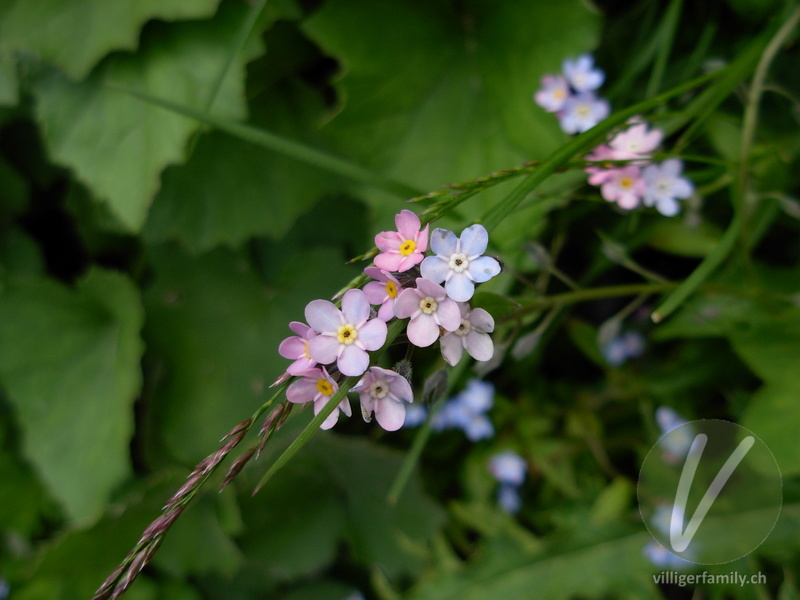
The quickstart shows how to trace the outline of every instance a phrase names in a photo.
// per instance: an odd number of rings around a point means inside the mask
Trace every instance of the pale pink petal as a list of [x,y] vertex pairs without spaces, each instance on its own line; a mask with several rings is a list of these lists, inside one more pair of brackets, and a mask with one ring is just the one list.
[[[342,374],[348,376],[358,376],[364,373],[369,365],[369,358],[368,353],[354,344],[346,346],[337,362],[337,366]],[[374,321],[385,325],[381,321]]]
[[471,311],[469,320],[472,326],[484,332],[493,332],[495,324],[493,317],[485,310],[480,308],[476,308]]
[[395,303],[395,299],[387,299],[381,306],[378,312],[378,318],[382,321],[387,322],[395,317],[394,307]]
[[501,267],[497,260],[488,256],[482,256],[474,260],[470,261],[468,271],[473,281],[477,283],[482,283],[492,278],[501,272]]
[[342,311],[346,322],[353,325],[357,328],[361,326],[369,318],[370,312],[370,304],[364,292],[359,289],[351,289],[346,292],[342,299]]
[[376,419],[381,427],[387,431],[395,431],[401,428],[405,420],[405,408],[404,403],[392,400],[387,397],[375,403],[374,410]]
[[359,395],[361,407],[362,416],[364,421],[368,423],[371,422],[372,417],[371,416],[374,410],[375,401],[370,394],[367,392]]
[[375,244],[382,252],[399,251],[400,246],[404,240],[400,239],[400,235],[396,232],[379,232],[375,238]]
[[389,271],[399,272],[401,264],[403,263],[404,257],[398,253],[383,253],[376,256],[374,260],[375,265],[381,269]]
[[631,209],[636,208],[639,202],[639,197],[634,194],[624,193],[619,195],[617,202],[618,206],[625,209]]
[[316,382],[309,379],[301,379],[293,383],[287,388],[286,395],[288,401],[294,403],[304,403],[313,401],[318,391],[316,387]]
[[360,344],[365,350],[372,351],[380,349],[386,341],[387,333],[387,327],[385,321],[378,319],[374,319],[369,321],[358,330],[357,344]]
[[278,352],[283,358],[295,360],[303,356],[305,351],[305,341],[298,337],[290,337],[283,340],[279,346]]
[[461,325],[461,312],[457,303],[450,299],[443,299],[438,304],[438,309],[435,314],[438,320],[438,323],[445,329],[449,331],[455,331]]
[[432,232],[430,240],[431,250],[437,255],[449,257],[450,256],[457,251],[458,243],[458,239],[453,232],[445,229],[437,228]]
[[374,266],[364,268],[364,273],[371,278],[378,281],[383,282],[387,281],[387,277],[384,271],[379,268]]
[[661,163],[660,167],[662,175],[670,179],[676,178],[680,174],[682,170],[682,162],[680,159],[676,159],[668,159]]
[[347,397],[345,397],[338,406],[338,409],[348,417],[352,416],[352,408],[349,401]]
[[321,364],[329,364],[336,361],[338,354],[340,345],[336,337],[330,336],[315,336],[309,343],[308,351],[311,358]]
[[418,233],[416,240],[417,252],[425,252],[427,249],[429,234],[429,224],[424,229]]
[[482,333],[475,330],[472,330],[464,336],[466,349],[469,354],[476,360],[481,361],[487,361],[492,358],[494,351],[493,343],[491,338],[488,333]]
[[366,284],[363,290],[370,304],[375,305],[379,305],[383,303],[387,296],[386,288],[386,284],[378,281],[373,281]]
[[304,356],[298,359],[287,368],[286,372],[292,375],[297,376],[301,375],[306,371],[316,366],[317,362],[311,359]]
[[309,337],[309,333],[314,330],[305,323],[293,321],[289,325],[290,329],[296,334],[302,338],[306,338]]
[[[339,414],[339,410],[334,410],[323,422],[320,426],[320,429],[327,430],[332,428],[338,421]],[[325,405],[322,401],[315,404],[315,414],[319,413]]]
[[421,225],[419,217],[410,210],[405,209],[395,216],[395,222],[398,231],[403,240],[414,240],[420,231]]
[[450,270],[449,265],[447,261],[437,256],[429,256],[424,259],[421,264],[420,269],[422,277],[435,283],[441,283],[445,280]]
[[407,335],[410,342],[419,347],[426,347],[431,345],[436,341],[439,336],[439,327],[431,315],[420,314],[415,318],[410,321],[407,330]]
[[416,281],[417,288],[420,298],[429,296],[438,300],[445,297],[446,293],[444,288],[436,283],[425,278],[417,278]]
[[318,333],[329,332],[336,332],[343,323],[343,318],[341,312],[332,302],[325,300],[314,300],[307,305],[305,309],[305,314],[306,320],[313,329]]
[[415,312],[419,310],[419,305],[421,298],[419,292],[415,289],[404,289],[395,300],[394,307],[395,316],[399,318],[407,318],[412,316]]
[[481,224],[475,224],[463,230],[460,238],[461,242],[461,252],[471,258],[482,255],[486,250],[488,243],[488,232]]
[[462,336],[459,336],[453,333],[448,333],[441,337],[440,344],[442,355],[445,361],[452,366],[455,366],[460,360],[463,354],[463,345],[461,340]]
[[408,270],[414,266],[422,261],[424,257],[420,252],[416,252],[403,258],[397,267],[396,272],[404,272]]
[[472,298],[474,291],[474,284],[470,278],[464,273],[454,273],[450,278],[445,285],[446,292],[449,297],[458,302],[465,302]]
[[393,371],[381,369],[387,374],[387,379],[389,379],[390,390],[397,398],[406,402],[413,402],[413,391],[409,382],[406,378]]

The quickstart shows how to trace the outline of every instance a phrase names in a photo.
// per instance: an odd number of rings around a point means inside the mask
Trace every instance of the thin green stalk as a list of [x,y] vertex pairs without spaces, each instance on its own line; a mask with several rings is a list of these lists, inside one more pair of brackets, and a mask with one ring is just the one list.
[[350,161],[261,129],[226,119],[209,115],[197,110],[136,90],[108,84],[109,88],[132,96],[149,103],[213,127],[243,140],[317,167],[359,182],[367,184],[401,198],[418,197],[422,192],[404,184],[393,180]]
[[654,96],[658,91],[661,85],[669,56],[671,52],[675,33],[680,16],[683,0],[672,0],[669,6],[663,22],[663,26],[659,34],[659,50],[657,55],[651,72],[651,76],[646,89],[646,97]]
[[[272,465],[259,482],[253,491],[254,495],[304,446],[308,443],[313,436],[319,431],[319,427],[323,422],[337,407],[340,402],[345,399],[350,389],[356,385],[361,377],[347,377],[341,384],[338,390],[334,393],[321,411],[316,415],[312,419],[298,436]],[[374,365],[386,349],[402,331],[406,324],[406,320],[397,320],[389,325],[386,341],[381,350],[373,354],[370,365]]]

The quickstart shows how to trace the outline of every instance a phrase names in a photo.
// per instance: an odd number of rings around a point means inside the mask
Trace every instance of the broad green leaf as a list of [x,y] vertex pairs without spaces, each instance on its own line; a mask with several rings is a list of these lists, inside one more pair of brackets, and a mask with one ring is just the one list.
[[[800,411],[797,406],[800,401],[800,381],[796,380],[787,382],[767,383],[757,391],[749,401],[742,417],[741,424],[757,435],[772,452],[783,476],[790,477],[800,474],[800,446],[797,439],[797,433],[800,429]],[[795,349],[794,359],[798,354]]]
[[[255,234],[280,238],[298,216],[309,210],[321,196],[334,193],[340,185],[334,177],[311,166],[219,132],[213,132],[203,137],[185,165],[169,168],[164,174],[162,187],[151,209],[145,228],[145,236],[154,242],[177,237],[194,251],[204,251],[221,244],[237,245]],[[307,136],[307,130],[321,110],[318,100],[305,88],[288,84],[271,90],[260,102],[269,107],[263,123],[268,130],[296,139]]]
[[746,364],[762,379],[771,383],[793,382],[800,387],[800,372],[797,368],[797,358],[800,353],[800,310],[793,308],[769,318],[765,315],[753,314],[748,323],[749,327],[742,327],[732,332],[729,336],[735,350]]
[[17,104],[19,96],[17,77],[15,63],[8,54],[4,53],[0,49],[0,106],[12,106]]
[[152,403],[159,429],[173,456],[193,464],[218,447],[220,437],[246,417],[272,395],[269,386],[290,363],[276,352],[280,341],[292,334],[287,325],[291,320],[302,320],[305,304],[316,297],[328,297],[359,271],[343,266],[343,261],[329,248],[297,249],[284,265],[274,253],[263,256],[265,268],[274,278],[272,288],[251,268],[245,254],[222,249],[194,258],[188,257],[174,247],[162,247],[151,253],[156,281],[144,295],[148,318],[144,332],[148,355],[160,375]]
[[22,280],[9,283],[0,296],[0,377],[7,390],[23,434],[23,452],[70,519],[82,523],[91,522],[99,516],[112,492],[130,473],[129,444],[133,429],[133,404],[141,384],[140,357],[143,350],[139,335],[143,317],[137,290],[123,275],[95,269],[82,279],[74,292],[50,280]]
[[[405,0],[390,0],[377,6],[367,0],[334,0],[325,4],[305,25],[306,32],[342,64],[343,73],[339,87],[344,106],[323,131],[340,152],[396,178],[424,189],[435,189],[447,183],[464,180],[546,156],[565,140],[554,117],[533,104],[532,96],[543,73],[559,71],[562,59],[589,50],[596,41],[598,20],[583,3],[576,0],[561,3],[473,0],[460,4],[457,10],[440,1],[422,3]],[[558,24],[558,35],[552,35],[554,23]],[[532,225],[527,221],[517,227]]]
[[721,233],[717,228],[705,221],[696,227],[690,227],[679,219],[668,220],[661,218],[647,228],[646,244],[658,250],[679,256],[703,258],[719,243]]
[[[148,208],[159,187],[160,172],[168,165],[184,160],[186,141],[198,124],[194,121],[146,103],[109,85],[133,89],[203,110],[212,94],[216,78],[226,64],[229,50],[246,12],[245,4],[226,4],[213,21],[173,24],[152,23],[144,32],[137,54],[116,54],[107,59],[84,82],[74,82],[56,69],[45,70],[33,87],[38,118],[53,160],[72,169],[79,180],[87,186],[95,197],[108,203],[116,217],[129,229],[136,232],[144,223]],[[218,95],[213,108],[214,114],[236,118],[244,117],[243,87],[245,62],[261,49],[254,43],[238,57]]]
[[82,79],[105,54],[117,50],[135,50],[139,41],[139,31],[146,21],[153,19],[172,20],[206,18],[214,14],[218,0],[141,0],[134,2],[110,2],[103,0],[72,0],[68,2],[57,0],[6,0],[0,7],[0,51],[19,50],[32,53],[43,60],[57,64],[75,79]]

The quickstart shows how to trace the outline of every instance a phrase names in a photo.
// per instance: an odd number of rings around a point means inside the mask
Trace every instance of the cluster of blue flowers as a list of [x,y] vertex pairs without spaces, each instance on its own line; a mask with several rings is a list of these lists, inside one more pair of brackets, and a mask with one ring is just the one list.
[[645,339],[639,332],[631,331],[613,338],[602,347],[601,351],[606,362],[612,366],[620,366],[630,359],[638,357],[643,354],[645,347]]
[[[471,379],[464,390],[454,397],[444,402],[439,411],[433,418],[432,429],[437,432],[449,429],[461,429],[470,441],[475,442],[494,437],[494,428],[486,413],[493,407],[494,387],[491,383],[476,379]],[[405,427],[413,427],[421,425],[427,417],[427,411],[423,405],[414,405],[407,407]]]
[[498,489],[498,504],[505,511],[511,514],[518,512],[521,507],[522,502],[519,490],[525,480],[527,469],[527,464],[523,458],[511,450],[507,450],[492,456],[489,461],[488,470],[500,485]]
[[581,133],[593,127],[608,116],[610,112],[610,106],[607,100],[597,96],[595,92],[604,82],[605,76],[604,71],[594,67],[594,59],[590,54],[584,54],[573,60],[564,60],[562,67],[563,74],[544,76],[541,81],[541,87],[534,95],[535,102],[547,111],[555,114],[563,131],[569,134]]

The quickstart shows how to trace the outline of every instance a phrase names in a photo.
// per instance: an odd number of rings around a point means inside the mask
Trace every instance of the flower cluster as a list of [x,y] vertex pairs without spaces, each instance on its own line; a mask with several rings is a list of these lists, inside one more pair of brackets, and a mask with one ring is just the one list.
[[582,133],[593,127],[609,115],[610,107],[608,101],[597,96],[595,92],[602,84],[605,78],[604,71],[594,67],[594,61],[592,55],[584,54],[574,60],[564,60],[561,75],[545,75],[541,81],[541,87],[534,95],[535,102],[547,111],[555,113],[563,130],[570,134]]
[[604,358],[612,366],[620,366],[628,360],[632,358],[636,358],[642,355],[645,349],[645,339],[641,334],[635,331],[629,331],[612,339],[603,346],[601,350]]
[[[585,159],[599,163],[586,168],[589,184],[600,187],[602,198],[625,209],[633,209],[642,205],[654,208],[664,216],[675,216],[680,210],[678,199],[687,199],[695,192],[692,183],[681,175],[684,166],[680,159],[669,159],[659,163],[649,164],[652,155],[660,145],[664,135],[661,130],[649,127],[639,116],[628,121],[626,128],[616,133],[608,142],[594,149]],[[620,163],[610,161],[628,161]],[[606,166],[602,161],[609,161]]]
[[494,387],[491,383],[476,379],[471,379],[464,390],[454,397],[446,401],[434,418],[432,428],[436,431],[448,429],[461,429],[470,441],[475,442],[484,439],[491,438],[494,434],[494,428],[486,413],[492,408],[494,396]]
[[498,489],[498,503],[502,509],[511,514],[518,512],[522,503],[519,493],[519,488],[524,482],[527,470],[527,465],[523,458],[511,450],[506,450],[491,457],[488,464],[488,470],[500,485]]
[[[388,333],[387,322],[395,318],[409,319],[406,332],[410,344],[425,348],[439,341],[443,358],[450,365],[457,364],[465,352],[478,361],[488,361],[495,352],[490,334],[494,329],[494,320],[485,310],[469,306],[477,284],[485,282],[499,273],[501,268],[497,260],[484,254],[488,245],[488,233],[482,225],[469,226],[459,237],[449,230],[422,228],[418,215],[404,209],[395,218],[397,231],[379,233],[374,240],[380,252],[364,273],[374,279],[362,289],[350,289],[342,296],[341,309],[328,300],[314,300],[305,307],[306,323],[292,322],[289,327],[296,334],[280,343],[279,354],[292,361],[281,381],[291,376],[298,378],[287,388],[287,399],[293,403],[314,403],[315,414],[320,412],[339,387],[339,375],[363,377],[352,390],[359,394],[363,419],[369,423],[373,415],[381,427],[389,431],[400,429],[406,419],[406,403],[414,402],[409,380],[394,371],[370,365],[370,354],[384,346]],[[332,427],[341,413],[351,416],[350,402],[345,398],[322,424],[323,430]],[[429,239],[432,254],[426,255]]]

